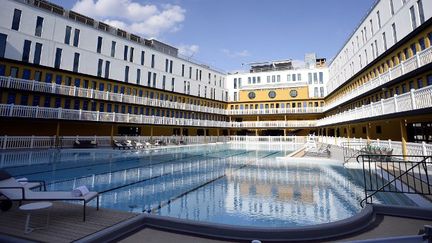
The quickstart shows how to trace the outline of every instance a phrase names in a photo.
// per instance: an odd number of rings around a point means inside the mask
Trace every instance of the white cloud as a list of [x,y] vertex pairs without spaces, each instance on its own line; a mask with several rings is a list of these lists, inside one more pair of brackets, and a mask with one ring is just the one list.
[[106,23],[114,26],[134,33],[143,35],[147,38],[157,37],[164,33],[178,31],[182,27],[181,23],[184,22],[186,10],[177,5],[166,4],[159,6],[151,4],[142,4],[128,0],[78,0],[73,7],[72,10],[97,19],[101,19]]
[[191,57],[195,55],[199,50],[199,46],[194,44],[190,45],[186,45],[182,44],[183,45],[179,45],[178,48],[180,54],[187,57]]
[[221,51],[227,56],[231,58],[247,57],[251,55],[249,51],[245,50],[239,51],[232,51],[228,49],[222,49]]

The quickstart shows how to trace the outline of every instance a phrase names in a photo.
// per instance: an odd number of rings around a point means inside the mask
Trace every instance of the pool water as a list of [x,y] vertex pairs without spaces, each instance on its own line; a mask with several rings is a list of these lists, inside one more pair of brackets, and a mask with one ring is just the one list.
[[[280,161],[275,158],[287,155],[297,148],[290,145],[273,145],[217,144],[138,151],[122,151],[105,149],[87,150],[47,150],[43,151],[4,153],[0,154],[0,166],[16,177],[25,177],[29,179],[45,180],[48,184],[48,190],[71,190],[78,186],[85,185],[90,189],[101,193],[101,207],[134,212],[142,212],[185,219],[227,224],[269,227],[292,227],[331,222],[353,216],[361,210],[359,203],[364,195],[362,184],[363,172],[358,169],[347,169],[338,163]],[[375,197],[374,202],[399,205],[416,205],[403,194],[386,193]]]

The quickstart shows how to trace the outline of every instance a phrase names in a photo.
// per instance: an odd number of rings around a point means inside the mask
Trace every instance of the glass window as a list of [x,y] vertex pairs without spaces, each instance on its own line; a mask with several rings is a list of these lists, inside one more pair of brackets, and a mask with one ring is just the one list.
[[6,66],[2,64],[0,64],[0,76],[5,76]]
[[125,75],[124,79],[126,83],[129,81],[129,66],[126,66],[125,69]]
[[127,61],[128,47],[126,44],[124,47],[124,60]]
[[102,43],[102,37],[100,36],[98,37],[97,46],[97,53],[101,53]]
[[420,24],[422,24],[426,21],[425,20],[423,5],[422,0],[418,0],[417,3],[419,14]]
[[71,30],[73,29],[69,26],[66,26],[65,35],[64,43],[66,44],[70,44]]
[[106,61],[105,64],[105,74],[104,76],[105,78],[109,78],[110,70],[110,61]]
[[39,71],[35,71],[34,78],[34,80],[38,81],[42,81],[41,80],[42,73]]
[[411,47],[412,55],[416,55],[417,52],[416,45],[414,42],[412,45],[411,43]]
[[287,76],[287,82],[290,82],[291,80],[291,75],[289,73]]
[[33,100],[32,105],[35,106],[39,106],[40,104],[40,96],[38,95],[33,95]]
[[80,100],[76,99],[74,101],[74,108],[75,110],[79,110],[80,108]]
[[101,59],[98,60],[98,61],[97,76],[100,77],[101,77],[102,73],[103,60]]
[[78,72],[79,65],[79,61],[80,55],[79,53],[75,53],[74,56],[73,68],[73,72]]
[[66,109],[70,109],[71,101],[71,99],[67,98],[65,99],[64,108]]
[[13,104],[17,103],[15,101],[16,97],[16,93],[12,92],[10,92],[8,93],[7,104]]
[[112,41],[111,50],[111,57],[114,57],[115,56],[116,42],[114,41]]
[[28,80],[30,79],[31,71],[28,69],[24,69],[23,72],[23,77],[21,78]]
[[81,81],[79,78],[75,78],[75,82],[74,83],[75,87],[80,87]]
[[414,6],[413,5],[410,9],[411,23],[412,29],[414,30],[417,26],[415,12]]
[[428,75],[430,76],[427,76],[427,83],[428,87],[430,85],[432,85],[432,75]]
[[423,88],[423,80],[422,79],[418,79],[417,81],[417,85],[419,89],[422,88]]
[[37,18],[35,30],[35,36],[41,37],[42,29],[43,25],[43,21],[45,19],[39,16]]
[[132,62],[133,62],[134,52],[134,48],[132,47],[130,47],[130,52],[129,61]]
[[59,85],[63,84],[62,83],[62,75],[56,75],[55,83]]
[[14,9],[14,13],[13,17],[12,26],[11,28],[18,31],[19,30],[21,15],[21,10],[17,9]]
[[0,58],[4,58],[6,49],[7,37],[7,35],[0,33]]
[[22,57],[22,61],[25,62],[29,62],[29,56],[31,45],[31,41],[27,40],[25,40],[24,43]]
[[424,38],[423,38],[419,39],[419,41],[420,51],[424,50],[426,48]]
[[44,103],[44,107],[51,107],[51,97],[49,96],[45,96]]
[[75,29],[74,35],[74,39],[73,46],[78,47],[79,41],[80,31],[79,29]]
[[54,67],[58,69],[60,68],[61,63],[62,49],[60,48],[56,48],[55,60]]
[[[155,56],[156,55],[152,54],[151,63],[151,68],[154,68],[155,66]],[[191,67],[190,70],[192,69]]]
[[139,84],[140,84],[141,72],[141,70],[139,69],[137,69],[136,78],[136,83]]
[[323,84],[323,72],[319,72],[319,83],[322,84]]
[[141,51],[141,65],[144,65],[145,57],[145,52],[143,51]]
[[11,67],[10,70],[10,76],[16,78],[18,78],[18,73],[19,69],[16,67]]
[[38,65],[40,64],[41,56],[42,44],[40,43],[36,43],[35,48],[34,58],[33,63]]

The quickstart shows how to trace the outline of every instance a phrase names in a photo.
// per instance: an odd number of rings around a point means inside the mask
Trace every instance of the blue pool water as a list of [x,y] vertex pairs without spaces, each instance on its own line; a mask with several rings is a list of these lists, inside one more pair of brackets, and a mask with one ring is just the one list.
[[[292,227],[331,222],[352,216],[361,210],[359,202],[364,195],[362,184],[363,172],[358,169],[346,169],[340,163],[300,162],[279,161],[275,158],[287,155],[296,148],[288,145],[284,146],[231,144],[205,145],[142,151],[122,151],[105,149],[89,150],[51,150],[27,152],[1,153],[0,166],[15,176],[38,180],[45,180],[48,184],[48,190],[70,190],[81,185],[102,193],[101,202],[102,207],[135,212],[143,212],[185,219],[240,225],[272,227],[288,226]],[[377,195],[375,202],[402,205],[415,205],[410,199],[400,194]]]

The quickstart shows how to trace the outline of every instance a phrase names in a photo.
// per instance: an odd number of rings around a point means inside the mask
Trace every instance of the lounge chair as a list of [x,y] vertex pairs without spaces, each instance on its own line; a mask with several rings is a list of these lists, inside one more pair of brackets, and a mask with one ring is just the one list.
[[22,201],[83,201],[83,222],[86,218],[86,204],[95,198],[97,199],[97,210],[99,210],[99,196],[98,192],[89,192],[82,196],[73,196],[71,191],[33,191],[24,185],[17,181],[7,173],[2,173],[0,179],[0,193],[10,201],[20,201],[20,205]]
[[135,149],[142,149],[144,146],[145,145],[138,141],[132,141],[132,143]]
[[134,145],[133,145],[131,140],[126,140],[122,142],[123,146],[128,149],[134,149]]
[[323,144],[319,147],[321,148],[310,148],[304,151],[307,152],[304,154],[308,156],[323,157],[330,157],[331,152],[330,151],[331,145],[324,146],[326,145]]
[[121,149],[125,149],[125,146],[123,144],[116,140],[113,140],[113,149],[118,148],[119,150]]

